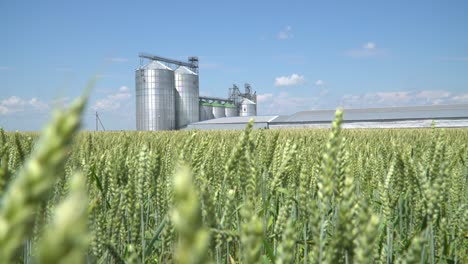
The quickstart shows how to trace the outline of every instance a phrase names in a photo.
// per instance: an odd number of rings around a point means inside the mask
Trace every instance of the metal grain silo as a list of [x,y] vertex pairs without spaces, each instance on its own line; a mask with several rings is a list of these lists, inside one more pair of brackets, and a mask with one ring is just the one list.
[[225,113],[225,109],[224,105],[221,104],[217,102],[213,102],[215,103],[212,103],[213,114],[214,118],[219,118],[226,117]]
[[206,114],[204,112],[203,106],[203,102],[200,101],[199,104],[199,121],[202,121],[207,120],[206,118]]
[[175,81],[175,90],[176,88],[175,100],[176,126],[178,129],[186,126],[191,123],[198,122],[199,120],[199,79],[198,74],[190,70],[183,65],[174,71]]
[[174,77],[174,71],[160,62],[154,61],[136,70],[136,120],[137,130],[171,130],[175,129],[175,100]]
[[244,98],[241,102],[240,107],[240,116],[256,116],[256,103],[248,99]]
[[214,119],[213,112],[213,108],[212,104],[207,102],[203,102],[201,105],[201,112],[200,116],[202,120],[202,121],[212,119]]
[[239,114],[237,108],[234,104],[226,103],[225,105],[224,103],[225,111],[225,116],[227,117],[231,117],[238,116]]

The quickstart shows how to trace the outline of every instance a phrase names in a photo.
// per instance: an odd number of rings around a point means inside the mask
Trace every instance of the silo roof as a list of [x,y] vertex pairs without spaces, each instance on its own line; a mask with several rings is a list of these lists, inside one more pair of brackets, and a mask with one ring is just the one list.
[[[397,120],[435,119],[440,118],[468,118],[468,104],[458,104],[456,105],[439,105],[421,106],[399,107],[378,108],[356,109],[344,109],[343,120],[352,122],[359,121]],[[311,111],[304,111],[298,112],[288,117],[275,119],[274,122],[294,123],[295,122],[305,123],[310,122],[331,122],[335,116],[335,110],[315,110]]]
[[256,103],[246,98],[244,98],[241,102],[241,104],[256,104]]
[[175,71],[176,73],[180,74],[184,74],[199,75],[196,73],[184,66],[182,66],[178,67]]
[[171,68],[158,61],[152,61],[141,68],[144,68],[142,69],[153,70],[161,69],[168,70],[172,70]]
[[224,107],[224,105],[217,102],[213,102],[211,105],[215,107]]
[[224,107],[229,108],[236,108],[236,106],[232,104],[228,103],[224,104]]

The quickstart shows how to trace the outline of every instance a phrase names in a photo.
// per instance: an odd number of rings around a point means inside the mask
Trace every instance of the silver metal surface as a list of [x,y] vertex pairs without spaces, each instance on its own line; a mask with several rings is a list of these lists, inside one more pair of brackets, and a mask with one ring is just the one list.
[[[246,127],[248,122],[246,123],[239,123],[219,124],[207,124],[199,123],[189,124],[186,129],[209,130],[245,130]],[[267,129],[268,127],[268,123],[262,122],[255,122],[253,125],[253,129]]]
[[234,117],[239,115],[238,108],[233,105],[231,106],[226,106],[225,109],[225,116],[228,117]]
[[256,116],[256,103],[248,99],[244,99],[241,101],[240,108],[240,116]]
[[202,103],[199,103],[199,121],[203,121],[207,120],[206,115],[204,112],[203,106]]
[[211,104],[213,105],[212,107],[213,115],[215,119],[218,118],[226,117],[225,112],[225,108],[222,104],[218,103],[214,102],[216,103]]
[[174,77],[174,71],[160,62],[152,61],[152,62],[139,69],[137,69],[135,73],[136,85],[136,122],[137,130],[171,130],[175,129],[175,100]]
[[[208,120],[201,122],[189,124],[186,129],[217,130],[245,129],[246,126],[250,119],[254,119],[254,128],[284,129],[299,128],[311,128],[330,128],[332,121],[324,122],[312,122],[308,123],[296,122],[277,122],[277,120],[283,118],[280,116],[255,116],[251,117],[234,117]],[[344,121],[341,128],[348,129],[370,129],[377,128],[381,129],[406,128],[430,128],[432,125],[432,119],[424,119],[420,120],[390,120],[368,121]],[[446,119],[445,118],[441,119],[434,119],[437,128],[464,128],[468,127],[468,118]]]
[[[343,120],[348,121],[366,121],[389,120],[400,120],[423,119],[448,118],[468,118],[468,104],[456,104],[452,105],[438,105],[422,106],[400,107],[378,108],[356,109],[344,109]],[[335,114],[335,110],[315,110],[313,111],[303,111],[295,113],[285,120],[288,122],[331,122],[334,118]]]
[[211,105],[207,104],[202,104],[201,107],[201,120],[209,120],[214,118],[213,111],[213,107]]
[[271,122],[277,118],[279,116],[259,116],[243,117],[238,116],[234,117],[229,117],[217,119],[213,119],[204,121],[197,122],[196,124],[221,124],[219,125],[226,124],[246,124],[251,120],[249,119],[254,119],[254,122],[258,122],[267,123]]
[[240,92],[240,90],[238,86],[234,84],[232,88],[229,88],[229,100],[233,102],[236,106],[240,106],[241,103],[243,99],[248,99],[255,103],[257,103],[257,97],[256,92],[252,92],[252,88],[250,84],[246,83],[245,82],[244,88],[245,86],[245,91],[244,93]]
[[[371,129],[375,128],[382,129],[407,128],[431,128],[433,120],[383,120],[379,121],[360,121],[350,122],[344,121],[342,125],[342,129]],[[329,122],[315,122],[305,123],[295,122],[285,123],[281,123],[269,122],[269,129],[280,129],[303,128],[331,128],[331,121]],[[434,119],[437,128],[459,128],[468,127],[468,119]]]
[[198,122],[199,120],[199,76],[194,72],[183,66],[174,71],[175,81],[175,86],[176,92],[175,96],[176,118],[176,127],[179,129],[184,127],[191,123]]
[[245,129],[250,119],[254,119],[254,123],[253,128],[256,129],[263,128],[268,128],[268,124],[278,116],[262,116],[242,117],[236,116],[238,117],[229,117],[217,119],[208,120],[196,123],[190,124],[187,127],[187,129],[213,130],[241,130]]
[[207,102],[210,101],[214,102],[214,101],[222,103],[223,102],[235,103],[234,102],[234,101],[224,98],[218,97],[203,96],[199,96],[200,100],[207,101]]

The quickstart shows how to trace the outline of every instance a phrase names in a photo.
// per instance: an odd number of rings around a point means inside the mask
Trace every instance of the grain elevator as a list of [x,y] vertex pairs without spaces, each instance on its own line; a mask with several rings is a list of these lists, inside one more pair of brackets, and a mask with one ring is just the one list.
[[236,85],[229,89],[228,98],[200,96],[199,91],[199,72],[198,57],[189,57],[187,62],[170,59],[145,53],[140,53],[140,67],[135,70],[136,106],[136,129],[142,131],[175,130],[184,128],[193,123],[206,120],[226,117],[243,116],[255,116],[257,107],[256,93],[252,92],[250,84],[245,84],[245,90],[243,94]]

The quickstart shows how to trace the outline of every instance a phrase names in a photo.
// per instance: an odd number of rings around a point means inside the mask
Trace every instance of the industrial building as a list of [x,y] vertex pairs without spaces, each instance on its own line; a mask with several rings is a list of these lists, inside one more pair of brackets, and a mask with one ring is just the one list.
[[[343,122],[342,128],[418,128],[431,127],[433,121],[435,121],[437,127],[468,127],[468,104],[459,104],[457,105],[438,105],[406,107],[380,108],[356,109],[344,109]],[[257,116],[253,117],[255,122],[254,128],[277,129],[288,128],[326,128],[330,127],[335,115],[335,110],[317,110],[313,111],[302,111],[291,115],[277,116]],[[233,118],[225,118],[199,122],[188,125],[188,129],[211,130],[238,129],[244,129],[251,117],[237,117]]]
[[261,129],[266,129],[270,127],[272,121],[279,116],[237,116],[235,117],[229,117],[217,119],[208,120],[195,123],[188,125],[187,129],[210,130],[241,130],[245,128],[250,119],[254,119],[254,123],[253,128],[256,129],[263,128]]
[[186,128],[190,124],[207,120],[238,116],[247,117],[256,115],[257,103],[256,93],[252,91],[250,84],[245,84],[245,93],[241,92],[237,85],[229,89],[228,98],[208,97],[199,95],[198,57],[189,57],[188,62],[184,62],[140,52],[140,66],[135,72],[136,98],[136,130],[146,131],[173,130]]
[[[178,61],[140,52],[140,67],[135,71],[136,93],[136,130],[150,131],[188,129],[243,129],[252,117],[255,121],[254,128],[276,129],[287,128],[322,128],[329,127],[334,117],[335,110],[302,111],[288,116],[257,116],[257,96],[248,83],[244,85],[245,92],[241,92],[238,86],[234,84],[228,91],[228,98],[200,96],[199,89],[198,57],[189,57],[187,62]],[[406,107],[357,109],[345,109],[343,127],[348,128],[409,128],[430,127],[434,120],[438,127],[468,127],[468,103],[458,105],[441,105]]]

